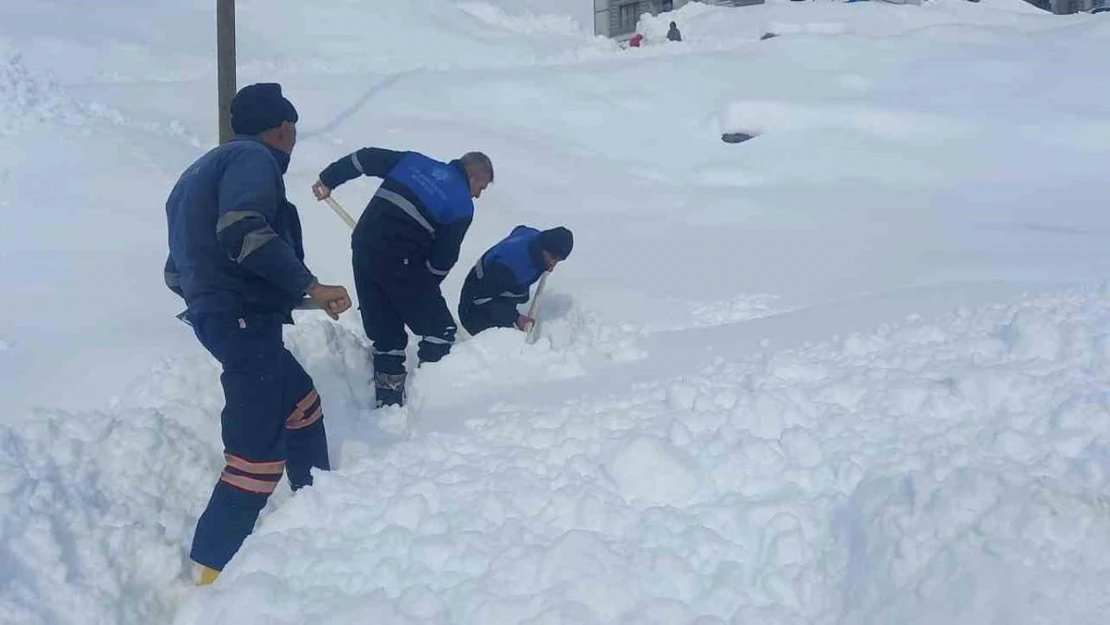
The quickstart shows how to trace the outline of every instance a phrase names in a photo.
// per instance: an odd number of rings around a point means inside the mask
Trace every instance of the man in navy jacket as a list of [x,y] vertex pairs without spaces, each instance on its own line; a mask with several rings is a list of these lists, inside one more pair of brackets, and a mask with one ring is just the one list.
[[318,200],[329,196],[332,189],[363,174],[384,179],[360,217],[352,238],[353,270],[364,330],[372,342],[377,405],[404,405],[405,351],[408,341],[406,326],[421,338],[418,353],[420,363],[438,361],[448,353],[454,341],[457,328],[440,290],[440,285],[457,261],[462,241],[473,219],[474,201],[495,178],[490,158],[479,152],[470,152],[446,164],[415,152],[402,152],[379,148],[362,148],[324,168],[312,189]]
[[518,312],[518,306],[528,301],[530,287],[546,272],[553,270],[557,264],[568,257],[573,247],[573,236],[570,230],[560,227],[542,231],[521,225],[513,229],[510,235],[488,250],[473,267],[465,280],[459,302],[459,319],[465,329],[473,335],[492,327],[515,327],[526,332],[535,320]]
[[187,302],[186,318],[203,346],[221,363],[225,405],[221,417],[226,466],[197,525],[190,556],[201,566],[199,584],[211,583],[240,547],[284,472],[294,490],[312,483],[310,468],[330,469],[320,399],[309,376],[282,343],[282,324],[292,322],[291,311],[306,295],[333,318],[351,307],[345,288],[320,284],[305,266],[300,222],[295,208],[286,198],[283,179],[296,139],[297,112],[274,82],[245,86],[231,102],[231,125],[237,136],[199,158],[180,176],[166,203],[170,252],[165,267],[165,284]]

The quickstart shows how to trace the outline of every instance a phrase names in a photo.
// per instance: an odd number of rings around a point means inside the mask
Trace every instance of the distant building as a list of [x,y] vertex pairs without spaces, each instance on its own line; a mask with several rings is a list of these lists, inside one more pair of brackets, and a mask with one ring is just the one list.
[[[594,0],[594,30],[595,34],[613,38],[626,39],[633,34],[640,16],[645,13],[655,15],[676,9],[694,0]],[[740,6],[762,4],[764,0],[699,0],[705,4],[732,6]]]
[[[653,15],[673,10],[695,0],[594,0],[594,34],[619,39],[628,39],[635,31],[636,25],[641,15],[645,13]],[[1110,0],[1026,0],[1031,4],[1056,14],[1070,14],[1089,11],[1110,6]],[[729,6],[742,6],[762,4],[765,0],[696,0],[705,4]],[[923,0],[881,0],[892,4],[921,4]]]
[[1051,11],[1056,14],[1071,14],[1081,12],[1087,12],[1107,5],[1107,0],[1044,0],[1037,2],[1031,2],[1036,6]]

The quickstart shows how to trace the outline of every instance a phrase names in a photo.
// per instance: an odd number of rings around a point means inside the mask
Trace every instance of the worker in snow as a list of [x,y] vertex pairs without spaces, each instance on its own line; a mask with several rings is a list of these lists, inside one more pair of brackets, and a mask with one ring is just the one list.
[[529,288],[546,272],[552,271],[557,264],[568,257],[573,247],[573,233],[562,226],[542,231],[520,224],[509,235],[486,252],[468,274],[461,293],[459,307],[459,318],[465,329],[473,335],[492,327],[512,327],[527,332],[536,320],[519,312],[517,307],[529,300]]
[[669,29],[666,37],[668,41],[678,42],[682,42],[682,37],[680,32],[675,21],[671,21],[669,25]]
[[642,34],[636,32],[629,40],[628,45],[631,47],[641,47],[644,38]]
[[305,265],[298,210],[286,199],[283,180],[296,139],[297,112],[276,83],[251,84],[238,92],[229,106],[234,139],[209,151],[186,169],[171,191],[166,204],[170,252],[165,269],[166,285],[187,302],[183,318],[192,326],[199,341],[222,365],[221,381],[225,399],[221,422],[226,465],[196,526],[190,557],[200,565],[199,584],[211,583],[239,549],[284,472],[294,490],[312,483],[311,468],[330,469],[320,398],[310,377],[282,343],[282,324],[292,322],[291,312],[305,294],[334,319],[352,305],[344,286],[321,285]]
[[481,152],[470,152],[446,164],[416,152],[402,152],[379,148],[363,148],[328,165],[312,188],[317,199],[326,199],[334,188],[362,174],[384,179],[360,217],[352,238],[353,270],[364,330],[371,341],[377,406],[403,405],[406,376],[405,351],[408,340],[406,326],[421,338],[417,355],[421,363],[438,361],[450,351],[458,329],[439,288],[441,283],[458,260],[460,246],[471,223],[476,199],[495,177],[490,158]]

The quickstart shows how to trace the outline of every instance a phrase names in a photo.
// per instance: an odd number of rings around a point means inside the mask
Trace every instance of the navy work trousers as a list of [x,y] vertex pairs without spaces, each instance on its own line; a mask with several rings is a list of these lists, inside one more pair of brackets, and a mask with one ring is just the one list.
[[[449,352],[454,341],[457,327],[439,288],[438,280],[422,264],[418,265],[406,258],[391,259],[387,257],[375,256],[356,246],[353,251],[353,271],[361,316],[365,332],[373,344],[373,361],[376,379],[382,376],[403,376],[405,372],[405,351],[408,341],[406,326],[420,337],[418,356],[420,362],[436,362]],[[402,404],[401,392],[393,389],[391,397],[382,397],[387,390],[378,383],[379,404]]]
[[[491,310],[490,305],[476,305],[471,301],[463,299],[458,308],[460,324],[472,335],[476,335],[488,329],[496,327],[510,328],[515,327],[515,323],[503,323],[494,318],[495,316],[490,314]],[[464,288],[461,298],[467,298],[468,294]]]
[[231,313],[190,314],[189,319],[200,342],[222,365],[221,381],[225,398],[221,421],[226,465],[198,522],[191,551],[192,560],[216,570],[222,570],[252,531],[259,514],[285,472],[293,490],[312,484],[311,468],[330,469],[321,402],[310,377],[283,344],[281,318],[273,315],[247,315]]

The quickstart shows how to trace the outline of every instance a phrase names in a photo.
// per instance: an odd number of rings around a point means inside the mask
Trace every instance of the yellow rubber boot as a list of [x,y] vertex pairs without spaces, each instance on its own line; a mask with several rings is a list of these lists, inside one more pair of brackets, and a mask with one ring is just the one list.
[[199,565],[199,575],[196,584],[198,586],[205,586],[213,583],[220,574],[220,571],[211,568],[203,565]]

